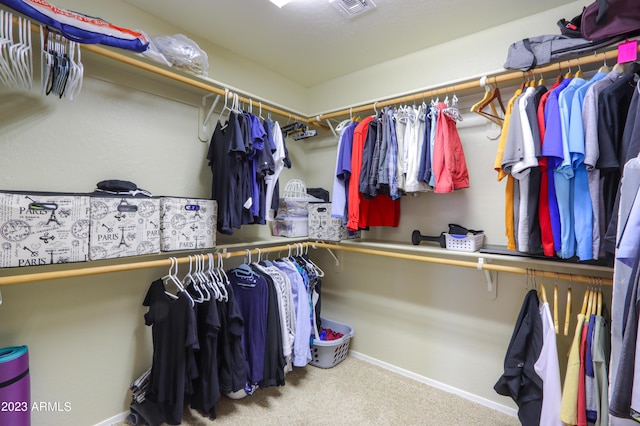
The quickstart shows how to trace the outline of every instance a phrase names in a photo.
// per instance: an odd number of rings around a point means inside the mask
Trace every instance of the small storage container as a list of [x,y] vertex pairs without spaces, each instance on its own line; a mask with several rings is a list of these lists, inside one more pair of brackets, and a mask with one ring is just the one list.
[[449,250],[460,251],[473,252],[478,250],[483,247],[484,241],[484,233],[480,233],[473,235],[459,235],[446,233],[445,238],[446,248]]
[[331,216],[331,203],[312,203],[307,206],[309,223],[308,228],[308,237],[313,240],[336,241],[359,238],[360,236],[360,231],[349,231],[343,224],[341,218],[336,218]]
[[330,368],[336,365],[345,359],[348,353],[350,340],[354,335],[354,329],[348,325],[339,322],[321,318],[321,328],[328,329],[344,334],[341,338],[334,340],[322,340],[314,339],[313,344],[311,365],[322,368]]
[[272,229],[272,234],[275,236],[280,236],[292,238],[295,237],[306,237],[308,234],[308,219],[305,217],[301,218],[297,217],[292,217],[290,218],[278,218],[273,222]]

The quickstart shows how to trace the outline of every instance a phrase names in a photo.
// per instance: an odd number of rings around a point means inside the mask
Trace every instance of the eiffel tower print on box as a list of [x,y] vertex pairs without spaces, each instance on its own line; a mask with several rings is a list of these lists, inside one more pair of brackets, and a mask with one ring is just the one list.
[[160,210],[159,199],[147,197],[99,196],[91,196],[89,254],[90,260],[96,260],[149,254],[160,253]]
[[0,193],[0,267],[21,267],[84,261],[88,260],[89,234],[89,197],[85,195],[37,192],[10,191]]

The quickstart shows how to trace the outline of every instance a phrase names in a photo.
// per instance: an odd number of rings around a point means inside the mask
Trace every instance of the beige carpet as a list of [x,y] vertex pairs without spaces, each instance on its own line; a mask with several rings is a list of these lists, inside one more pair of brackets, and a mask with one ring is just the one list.
[[296,369],[286,376],[286,386],[257,390],[253,395],[241,400],[232,400],[223,396],[217,405],[217,420],[210,420],[193,411],[186,411],[182,424],[189,426],[225,425],[399,425],[478,426],[482,425],[493,426],[520,425],[517,419],[389,371],[362,360],[350,356],[333,368],[323,369],[311,366]]

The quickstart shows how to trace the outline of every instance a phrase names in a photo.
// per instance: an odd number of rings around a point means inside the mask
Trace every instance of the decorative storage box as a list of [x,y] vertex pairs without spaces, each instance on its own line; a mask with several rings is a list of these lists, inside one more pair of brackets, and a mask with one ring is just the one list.
[[89,247],[89,258],[93,260],[158,253],[160,252],[160,202],[159,198],[139,197],[105,196],[91,196],[91,221]]
[[330,368],[336,365],[345,359],[348,353],[350,340],[354,335],[354,329],[346,324],[322,318],[321,319],[321,328],[329,329],[343,334],[343,336],[335,340],[322,340],[314,339],[313,343],[312,354],[313,359],[310,363],[311,365],[322,368]]
[[168,251],[211,248],[215,247],[216,239],[217,204],[216,200],[171,197],[163,197],[160,199],[161,251]]
[[89,242],[89,196],[57,193],[19,192],[0,192],[0,267],[18,267],[84,261],[88,260]]
[[346,229],[341,218],[335,218],[331,216],[331,203],[312,203],[307,206],[309,223],[308,228],[308,236],[310,239],[330,241],[338,241],[348,239],[360,238],[360,231],[350,231]]

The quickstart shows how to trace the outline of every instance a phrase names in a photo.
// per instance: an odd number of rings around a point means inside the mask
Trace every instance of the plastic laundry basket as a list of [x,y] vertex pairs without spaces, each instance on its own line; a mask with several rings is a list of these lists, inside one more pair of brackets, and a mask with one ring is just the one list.
[[30,426],[30,384],[28,351],[27,346],[17,346],[0,349],[0,401],[6,404],[0,412],[0,425],[23,426]]
[[350,340],[354,335],[353,328],[345,324],[323,318],[321,318],[321,324],[323,328],[327,328],[343,334],[341,338],[334,340],[322,341],[324,340],[314,339],[312,351],[312,358],[311,365],[322,368],[330,368],[336,365],[345,359],[348,353]]

